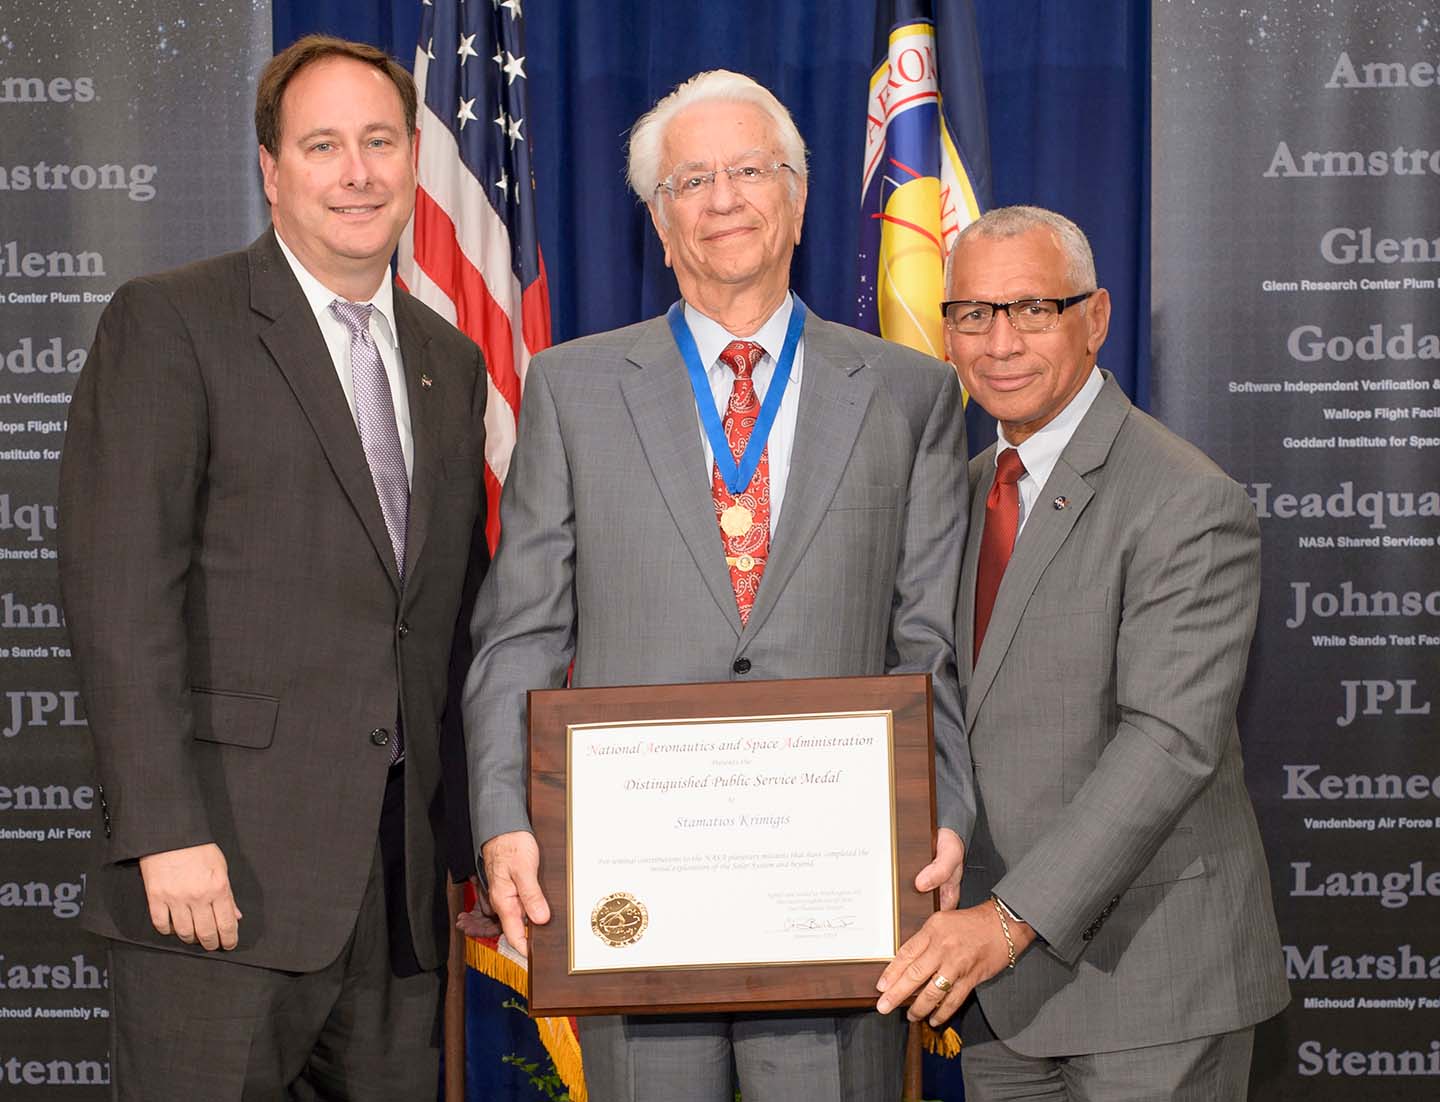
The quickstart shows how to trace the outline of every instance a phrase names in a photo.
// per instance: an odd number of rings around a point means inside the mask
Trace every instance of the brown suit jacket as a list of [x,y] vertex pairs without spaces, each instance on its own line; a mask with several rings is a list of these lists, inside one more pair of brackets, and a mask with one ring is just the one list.
[[235,961],[295,971],[317,970],[337,956],[354,924],[374,854],[390,750],[375,732],[405,728],[406,898],[419,963],[433,968],[443,955],[445,915],[437,838],[442,829],[438,727],[445,699],[448,660],[477,517],[483,522],[483,364],[474,343],[397,287],[395,309],[415,441],[405,580],[399,579],[366,459],[322,334],[271,230],[247,249],[124,285],[106,309],[74,396],[61,471],[61,583],[102,785],[103,837],[87,884],[84,923],[102,935],[177,951],[198,952],[152,930],[136,861],[141,855],[214,841],[224,852],[243,921]]

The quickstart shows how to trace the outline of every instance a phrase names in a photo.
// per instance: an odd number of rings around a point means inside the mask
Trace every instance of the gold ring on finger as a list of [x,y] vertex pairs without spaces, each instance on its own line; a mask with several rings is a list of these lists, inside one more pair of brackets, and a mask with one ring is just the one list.
[[952,989],[953,985],[952,981],[937,973],[932,980],[933,986],[943,993],[948,992]]

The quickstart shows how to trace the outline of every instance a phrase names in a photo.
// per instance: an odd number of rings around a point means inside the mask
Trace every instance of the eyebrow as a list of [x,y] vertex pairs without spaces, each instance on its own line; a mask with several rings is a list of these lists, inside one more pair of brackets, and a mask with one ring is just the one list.
[[1068,297],[1062,294],[1055,295],[1042,293],[1023,293],[1014,297],[1006,298],[961,297],[950,301],[988,304],[1000,304],[1024,302],[1039,300],[1063,298]]
[[[324,137],[338,137],[342,133],[335,127],[318,127],[299,136],[295,139],[297,144],[304,144],[316,139]],[[391,123],[381,122],[367,123],[362,129],[360,133],[369,134],[378,132],[388,134],[398,134],[400,130]]]
[[[734,164],[753,156],[771,156],[771,152],[762,147],[755,147],[736,154],[728,163]],[[674,170],[697,168],[705,168],[709,162],[691,160],[678,163],[674,166]]]

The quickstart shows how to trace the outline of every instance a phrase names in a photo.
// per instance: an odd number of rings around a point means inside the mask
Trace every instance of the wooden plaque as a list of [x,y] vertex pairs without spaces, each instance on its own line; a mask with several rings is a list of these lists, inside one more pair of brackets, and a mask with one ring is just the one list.
[[[885,965],[874,960],[740,965],[667,966],[599,971],[572,970],[569,850],[569,731],[572,726],[765,717],[770,720],[886,711],[890,715],[897,946],[917,931],[936,906],[936,894],[915,892],[913,876],[932,859],[935,816],[934,756],[930,677],[913,675],[637,686],[533,691],[529,693],[530,772],[529,795],[532,822],[540,850],[540,882],[551,909],[551,922],[530,928],[530,1012],[536,1016],[754,1011],[865,1006],[879,998],[874,985]],[[734,899],[734,915],[746,914],[745,899]],[[837,817],[847,814],[844,806],[832,810]]]

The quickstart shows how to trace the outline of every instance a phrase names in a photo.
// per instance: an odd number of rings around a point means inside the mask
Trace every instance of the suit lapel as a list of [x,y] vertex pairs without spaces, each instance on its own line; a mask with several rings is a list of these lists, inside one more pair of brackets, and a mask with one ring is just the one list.
[[[1129,401],[1108,373],[1101,391],[1071,437],[1024,526],[1001,581],[992,615],[973,673],[967,701],[967,723],[973,723],[1008,651],[1027,605],[1054,557],[1071,533],[1096,492],[1086,476],[1103,465],[1130,408]],[[969,600],[961,620],[972,629],[961,632],[972,647],[975,554],[967,547],[966,564],[968,587],[962,585],[962,600]],[[972,503],[972,548],[978,548],[984,517],[984,495],[994,477],[993,463],[977,482],[978,515]],[[1057,498],[1066,499],[1063,508],[1054,507]]]
[[708,477],[704,467],[697,411],[689,377],[664,318],[646,324],[627,358],[640,369],[622,382],[621,389],[640,442],[664,501],[710,592],[738,636],[741,625],[715,515]]
[[404,378],[406,384],[414,450],[405,557],[407,579],[419,563],[432,516],[436,490],[441,472],[435,410],[430,389],[421,385],[421,376],[428,375],[430,335],[421,323],[414,303],[397,287],[393,292]]
[[[1045,570],[1073,528],[1093,494],[1093,490],[1079,474],[1069,467],[1062,456],[1048,480],[1041,499],[1036,504],[1021,533],[1001,581],[990,620],[973,673],[967,709],[972,717],[979,710],[1018,628],[1021,616]],[[1054,509],[1050,503],[1056,495],[1066,496],[1068,504],[1064,509]],[[970,592],[972,625],[974,589],[972,580]],[[981,518],[983,523],[984,505],[981,501]]]
[[811,314],[806,320],[803,368],[794,443],[779,525],[772,534],[770,553],[745,634],[758,632],[778,602],[780,594],[802,560],[836,492],[862,424],[872,393],[871,381],[861,370],[865,362],[839,329]]
[[400,588],[397,567],[367,460],[327,347],[314,316],[271,231],[267,231],[249,250],[252,308],[273,323],[260,331],[261,339],[290,386],[311,425],[339,483],[355,509],[394,586]]

